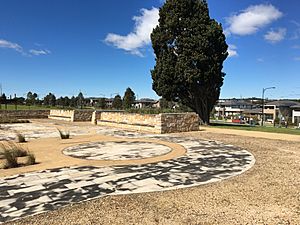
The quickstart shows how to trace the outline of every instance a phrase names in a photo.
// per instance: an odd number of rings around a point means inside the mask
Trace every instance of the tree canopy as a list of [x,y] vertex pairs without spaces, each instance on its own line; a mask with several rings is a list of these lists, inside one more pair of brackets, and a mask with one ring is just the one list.
[[112,105],[113,108],[118,109],[122,109],[122,99],[120,95],[116,95],[113,100]]
[[124,108],[127,109],[131,108],[134,103],[136,99],[135,93],[133,92],[131,88],[128,87],[125,92],[124,94],[123,101]]
[[156,57],[156,64],[151,73],[153,81],[153,88],[156,93],[168,100],[178,101],[194,110],[205,123],[209,123],[209,116],[211,111],[219,97],[221,88],[225,74],[222,71],[224,62],[228,55],[227,50],[228,47],[226,43],[221,24],[210,18],[207,2],[204,0],[167,0],[160,10],[159,15],[159,24],[153,31],[151,35],[152,46]]

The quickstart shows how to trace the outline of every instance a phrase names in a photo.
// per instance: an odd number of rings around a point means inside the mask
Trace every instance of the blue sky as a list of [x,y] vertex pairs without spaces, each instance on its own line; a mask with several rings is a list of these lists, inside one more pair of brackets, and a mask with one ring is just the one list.
[[[8,95],[16,93],[20,96],[24,96],[30,90],[38,93],[41,98],[49,92],[54,93],[58,96],[65,95],[77,95],[80,89],[87,96],[103,96],[110,97],[118,93],[122,95],[127,87],[131,87],[140,98],[144,97],[159,98],[151,88],[152,82],[150,72],[155,63],[153,52],[149,39],[149,35],[153,27],[157,24],[158,14],[158,9],[162,4],[162,0],[112,0],[108,1],[88,0],[28,0],[24,1],[16,0],[2,0],[0,11],[0,81],[3,87],[3,91]],[[227,38],[227,42],[230,46],[230,56],[224,64],[225,82],[221,92],[221,98],[238,97],[260,97],[263,87],[275,86],[276,90],[270,90],[265,94],[269,98],[295,98],[300,99],[300,78],[298,74],[300,70],[300,16],[299,12],[300,4],[298,0],[273,0],[267,1],[251,0],[208,0],[210,15],[223,25]]]

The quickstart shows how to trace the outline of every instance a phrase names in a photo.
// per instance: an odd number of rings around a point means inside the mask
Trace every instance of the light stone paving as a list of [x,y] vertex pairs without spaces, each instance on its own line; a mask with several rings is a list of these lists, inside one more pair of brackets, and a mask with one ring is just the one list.
[[[3,178],[0,178],[0,223],[39,213],[50,211],[69,204],[109,195],[162,191],[189,187],[223,180],[243,173],[254,165],[255,159],[252,154],[245,150],[218,142],[189,138],[179,137],[175,135],[155,135],[143,134],[96,127],[99,134],[116,136],[120,137],[120,143],[125,144],[121,137],[132,138],[144,138],[155,139],[179,144],[186,148],[187,153],[180,157],[169,160],[151,164],[118,166],[106,167],[82,166],[77,166],[53,169],[16,175]],[[120,158],[125,151],[115,154],[112,144],[112,153],[110,155],[108,146],[105,157],[111,158]],[[129,153],[131,148],[136,149],[138,145],[143,143],[136,143],[137,145],[129,144],[128,151]],[[144,157],[151,155],[154,151],[149,151]],[[134,150],[131,157],[137,157]],[[92,147],[96,143],[90,143]],[[100,143],[100,147],[104,145],[104,143]],[[144,147],[148,149],[149,145]],[[158,146],[152,146],[153,149]]]
[[161,144],[142,142],[134,142],[118,141],[116,142],[91,142],[86,144],[82,144],[75,146],[69,147],[63,150],[63,154],[73,157],[85,159],[90,160],[120,160],[141,159],[148,158],[163,155],[169,153],[172,149],[166,146]]

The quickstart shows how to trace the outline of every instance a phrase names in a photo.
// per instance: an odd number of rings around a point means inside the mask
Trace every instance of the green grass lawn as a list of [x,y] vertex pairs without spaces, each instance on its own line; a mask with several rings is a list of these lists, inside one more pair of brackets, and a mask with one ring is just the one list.
[[221,125],[215,125],[211,127],[213,127],[227,129],[243,130],[252,131],[257,131],[275,133],[280,133],[287,134],[300,135],[300,129],[291,128],[275,127],[270,127],[252,126],[239,126]]

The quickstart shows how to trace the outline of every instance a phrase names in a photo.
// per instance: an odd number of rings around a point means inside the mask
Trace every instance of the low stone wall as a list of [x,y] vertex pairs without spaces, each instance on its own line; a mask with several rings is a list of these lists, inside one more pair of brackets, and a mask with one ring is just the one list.
[[179,113],[157,114],[136,114],[120,112],[94,112],[93,115],[92,123],[105,126],[117,127],[118,128],[134,130],[156,133],[171,133],[180,132],[195,131],[199,130],[199,118],[197,114],[193,113]]
[[73,122],[80,121],[91,121],[93,112],[92,110],[51,110],[49,115],[48,118],[53,119],[69,121]]
[[49,113],[50,115],[50,110],[0,110],[0,117],[2,118],[6,117],[7,118],[26,119],[37,119],[48,118]]
[[163,113],[165,114],[161,114],[161,133],[174,133],[179,132],[198,131],[199,129],[199,116],[195,113]]

